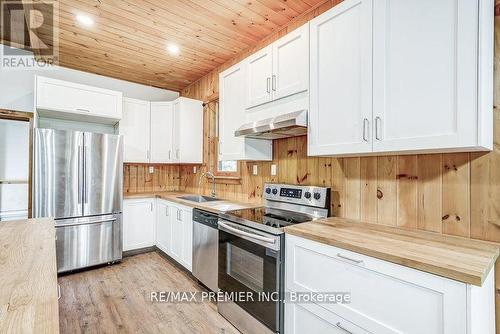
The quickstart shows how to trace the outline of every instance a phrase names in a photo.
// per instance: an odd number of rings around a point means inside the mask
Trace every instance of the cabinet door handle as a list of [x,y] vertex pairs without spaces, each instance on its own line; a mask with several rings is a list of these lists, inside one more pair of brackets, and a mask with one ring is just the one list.
[[367,131],[369,123],[369,121],[366,117],[363,121],[363,140],[366,142],[368,142],[368,138]]
[[165,216],[169,216],[169,207],[165,207]]
[[152,213],[153,209],[153,204],[151,201],[150,206],[150,210]]
[[58,301],[60,299],[62,295],[61,293],[61,289],[60,284],[57,284],[57,294],[58,298],[57,296]]
[[353,262],[357,264],[359,264],[363,262],[363,260],[358,260],[345,256],[340,253],[337,253],[337,255],[338,257],[343,259],[346,260]]
[[89,112],[90,114],[90,110],[88,109],[80,108],[76,108],[76,111]]
[[271,78],[269,77],[268,76],[266,80],[267,88],[267,93],[270,93],[270,84]]
[[275,91],[276,91],[276,86],[277,82],[276,78],[277,79],[276,75],[272,75],[272,90]]
[[169,150],[168,153],[168,159],[171,160],[171,150]]
[[346,333],[350,334],[354,334],[354,333],[348,330],[342,326],[340,322],[337,322],[336,325],[336,327],[340,329]]
[[381,123],[381,119],[378,115],[375,119],[375,137],[377,140],[381,140],[379,132],[380,126],[379,124]]
[[176,152],[176,158],[179,159],[179,149],[177,149]]
[[183,219],[182,214],[182,210],[177,211],[179,212],[179,220],[182,221]]

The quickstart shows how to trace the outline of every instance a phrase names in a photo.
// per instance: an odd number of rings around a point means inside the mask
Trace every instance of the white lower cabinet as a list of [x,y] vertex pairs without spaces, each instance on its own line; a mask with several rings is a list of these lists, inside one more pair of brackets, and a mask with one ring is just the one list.
[[182,254],[180,262],[183,265],[190,271],[192,271],[192,250],[193,232],[192,209],[187,207],[183,207],[179,209],[180,211],[180,217],[182,221],[183,228],[182,237],[183,241]]
[[286,334],[312,333],[323,334],[345,334],[349,333],[364,334],[369,334],[371,333],[357,326],[332,312],[330,312],[320,306],[313,304],[301,304],[287,303],[285,306],[285,310]]
[[154,209],[155,203],[155,199],[147,198],[149,199],[129,199],[123,201],[123,250],[126,251],[148,247],[155,245],[155,214]]
[[156,239],[156,246],[165,253],[169,253],[172,241],[172,221],[171,216],[175,210],[175,208],[169,202],[162,200],[157,199],[156,210],[156,229],[155,233]]
[[127,251],[156,245],[161,250],[190,271],[192,270],[192,231],[193,227],[192,218],[192,208],[174,203],[161,199],[147,198],[149,199],[130,199],[124,200],[123,223],[123,235],[124,245],[123,250]]
[[180,217],[179,213],[181,212],[178,208],[174,208],[175,213],[172,218],[171,227],[171,232],[173,236],[171,244],[170,252],[166,253],[179,262],[181,260],[183,252],[183,234],[184,230],[183,227],[183,223]]
[[192,270],[192,231],[193,227],[192,218],[192,208],[180,205],[163,200],[158,199],[158,206],[161,210],[166,212],[165,214],[161,213],[157,216],[160,224],[162,227],[157,230],[157,246],[167,254],[190,271]]
[[394,334],[398,333],[413,334],[494,334],[494,295],[493,274],[489,275],[482,287],[474,286],[377,259],[342,249],[293,236],[286,235],[286,290],[292,292],[350,292],[350,303],[300,304],[286,304],[285,329],[287,334],[316,333],[361,333]]

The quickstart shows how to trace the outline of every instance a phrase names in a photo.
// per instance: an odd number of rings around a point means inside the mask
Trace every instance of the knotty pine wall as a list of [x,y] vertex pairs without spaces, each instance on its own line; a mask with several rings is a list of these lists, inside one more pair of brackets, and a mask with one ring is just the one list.
[[[152,164],[128,164],[124,164],[124,193],[135,193],[157,191],[177,191],[179,188],[180,174],[179,176],[180,168],[178,165]],[[149,169],[150,165],[154,167],[154,173],[150,174]]]
[[[270,176],[270,162],[240,162],[242,178],[240,184],[218,184],[218,196],[247,202],[261,202],[263,182],[267,181],[298,184],[331,186],[333,193],[332,213],[337,216],[411,229],[418,229],[491,241],[500,242],[500,114],[497,108],[500,101],[500,20],[497,16],[495,20],[495,102],[494,117],[495,121],[494,150],[489,153],[467,153],[341,158],[325,158],[307,157],[307,141],[306,136],[274,141],[274,162],[278,168],[278,176]],[[295,19],[283,29],[205,76],[182,91],[180,95],[208,101],[218,95],[218,74],[222,71],[340,2],[328,1],[313,10]],[[198,175],[192,173],[192,167],[180,167],[180,189],[192,192],[210,193],[210,186],[206,183],[199,191],[198,184]],[[205,165],[203,170],[215,165],[215,133],[214,122],[204,122],[209,128],[205,130]],[[500,332],[500,260],[496,267],[497,334]],[[253,176],[251,172],[253,163],[259,166],[259,176]],[[205,108],[205,119],[214,118],[213,111]]]

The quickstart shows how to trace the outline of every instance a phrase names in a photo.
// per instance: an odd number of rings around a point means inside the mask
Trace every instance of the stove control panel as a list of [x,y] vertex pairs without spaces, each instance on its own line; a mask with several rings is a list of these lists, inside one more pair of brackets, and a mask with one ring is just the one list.
[[301,186],[281,184],[276,184],[266,183],[264,187],[263,195],[266,200],[292,203],[317,207],[326,208],[329,206],[330,194],[330,188],[309,186]]
[[280,190],[280,196],[283,197],[293,198],[300,199],[302,196],[302,189],[291,188],[287,188],[283,187]]

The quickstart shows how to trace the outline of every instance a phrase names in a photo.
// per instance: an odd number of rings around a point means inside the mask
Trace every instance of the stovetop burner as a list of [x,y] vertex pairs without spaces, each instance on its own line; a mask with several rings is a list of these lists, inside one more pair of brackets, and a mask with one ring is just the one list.
[[223,217],[232,221],[236,221],[241,223],[245,222],[258,229],[264,230],[275,233],[282,233],[284,227],[313,220],[317,217],[301,213],[285,210],[266,207],[257,207],[259,208],[244,209],[224,212]]
[[265,184],[263,196],[265,200],[265,206],[261,207],[230,211],[220,214],[221,218],[228,221],[241,224],[257,229],[275,234],[279,234],[283,233],[283,228],[295,224],[307,222],[322,217],[328,217],[330,202],[330,191],[328,188],[304,186],[299,186],[275,184]]
[[235,217],[252,221],[259,224],[262,224],[279,228],[295,224],[309,221],[314,220],[312,216],[295,212],[284,210],[265,207],[260,207],[256,208],[246,209],[237,210],[226,212],[226,214],[231,215]]

